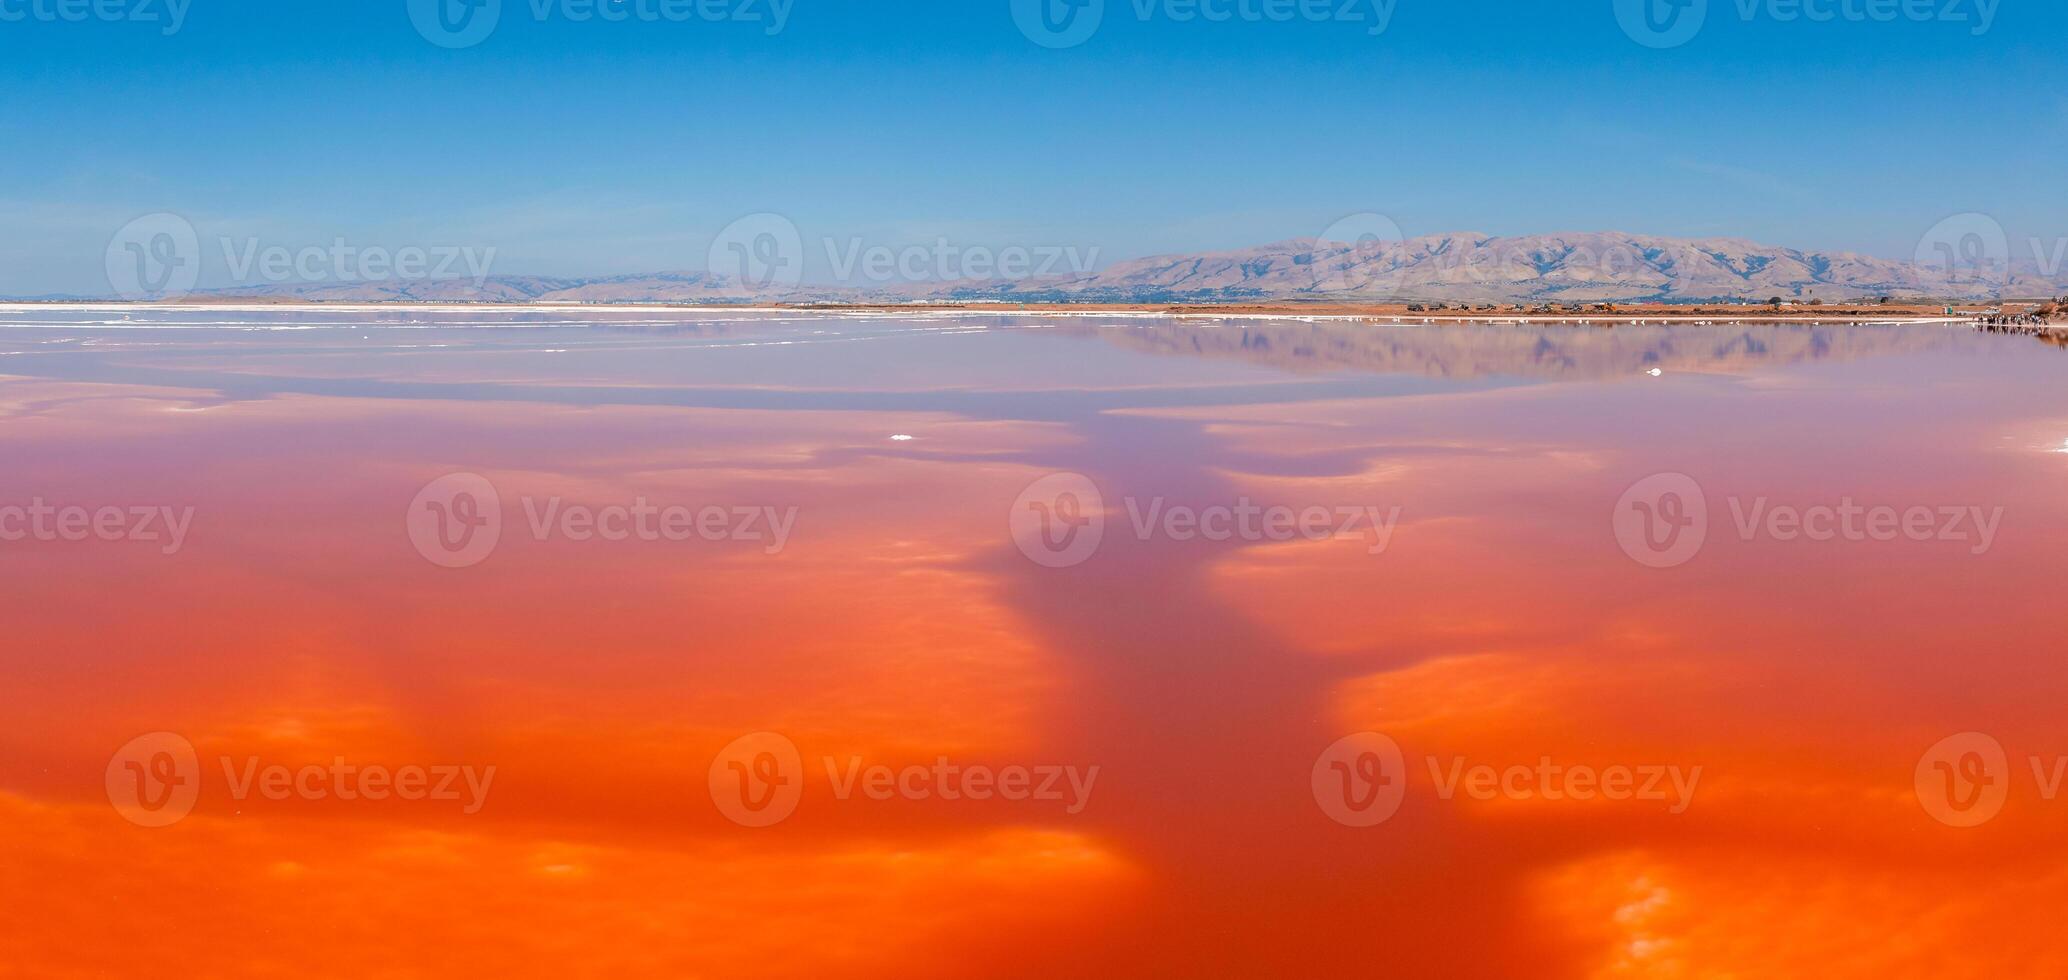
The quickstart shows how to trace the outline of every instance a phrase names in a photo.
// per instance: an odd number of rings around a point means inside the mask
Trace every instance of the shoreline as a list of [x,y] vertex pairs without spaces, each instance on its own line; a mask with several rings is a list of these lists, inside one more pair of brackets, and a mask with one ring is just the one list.
[[[1503,312],[1480,310],[1409,311],[1401,304],[1257,304],[1225,305],[1091,304],[927,304],[923,305],[825,304],[740,305],[633,303],[359,303],[213,302],[139,303],[116,301],[0,301],[0,312],[50,312],[391,313],[395,312],[540,314],[545,313],[648,314],[808,314],[867,317],[964,316],[1326,321],[1429,325],[1445,323],[1503,325],[1650,324],[1738,325],[1761,324],[1829,324],[1834,325],[1979,324],[1989,314],[1979,310],[1958,310],[1949,316],[1943,307],[1902,306],[1793,308],[1777,313],[1765,307],[1666,306],[1662,304],[1584,312]],[[2035,330],[2068,330],[2068,324],[2030,327]]]

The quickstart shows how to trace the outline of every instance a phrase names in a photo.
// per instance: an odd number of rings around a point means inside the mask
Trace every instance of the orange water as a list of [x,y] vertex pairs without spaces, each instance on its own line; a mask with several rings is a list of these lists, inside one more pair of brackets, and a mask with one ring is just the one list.
[[[2060,599],[2068,533],[2068,351],[1954,327],[1524,327],[998,317],[533,316],[520,328],[478,315],[159,314],[144,328],[91,312],[0,317],[0,504],[193,508],[181,548],[131,540],[0,540],[0,976],[1327,977],[2064,976],[2068,949],[2053,923],[2068,891],[2068,800],[2053,797],[2068,738]],[[658,505],[773,508],[796,516],[786,542],[582,540],[531,531],[525,502],[608,506],[644,498]],[[1998,513],[1992,537],[1812,541],[1739,531],[1732,506],[1864,505]],[[239,767],[329,763],[495,769],[479,799],[372,800],[236,791]],[[1145,508],[1233,506],[1400,509],[1382,553],[1368,532],[1212,541],[1135,528]],[[935,765],[1097,769],[1083,798],[948,800],[935,791],[842,792],[832,767]],[[407,530],[418,491],[452,472],[483,476],[501,495],[501,541],[478,565],[446,569],[423,557]],[[1655,473],[1686,473],[1708,496],[1707,541],[1675,568],[1634,561],[1611,528],[1621,494]],[[1024,489],[1055,472],[1081,474],[1100,493],[1105,534],[1082,563],[1047,568],[1016,546],[1009,518]],[[126,742],[161,731],[194,746],[199,797],[169,827],[140,827],[110,802],[108,771]],[[1332,742],[1370,731],[1399,746],[1399,811],[1373,826],[1346,826],[1315,769]],[[1452,771],[1540,766],[1697,774],[1685,796],[1557,799],[1517,777],[1483,797],[1443,785]],[[797,747],[795,812],[759,829],[727,816],[728,745],[764,731]],[[1942,785],[1926,750],[1970,731],[2006,752]],[[2000,811],[1970,828],[1957,823],[1983,784],[2007,787]]]

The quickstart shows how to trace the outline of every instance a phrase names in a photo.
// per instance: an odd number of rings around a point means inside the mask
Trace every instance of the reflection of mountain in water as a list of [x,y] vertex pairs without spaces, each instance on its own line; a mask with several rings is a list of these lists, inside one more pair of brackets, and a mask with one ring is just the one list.
[[1581,380],[1626,376],[1652,369],[1731,373],[1813,361],[1835,361],[1929,351],[1974,350],[2006,342],[1963,327],[1940,325],[1865,326],[1648,324],[1585,325],[1405,324],[1366,322],[1259,322],[1211,327],[1181,321],[1129,327],[1069,325],[1062,330],[1096,336],[1124,348],[1152,353],[1233,358],[1294,371],[1351,370],[1457,378],[1496,376]]

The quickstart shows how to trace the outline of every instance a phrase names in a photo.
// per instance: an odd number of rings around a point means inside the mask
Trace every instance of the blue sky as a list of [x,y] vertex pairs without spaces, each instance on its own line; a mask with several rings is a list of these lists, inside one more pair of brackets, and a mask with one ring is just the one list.
[[[1306,0],[1307,20],[1297,0],[1104,0],[1096,30],[1075,47],[1044,47],[1019,28],[1011,0],[624,0],[624,20],[579,19],[587,0],[503,0],[492,32],[472,47],[444,48],[413,26],[409,0],[0,0],[0,294],[107,293],[104,253],[112,234],[142,213],[174,211],[211,239],[495,248],[495,272],[585,275],[704,267],[709,244],[724,225],[752,211],[784,214],[810,238],[1096,247],[1101,260],[1310,237],[1349,212],[1381,211],[1410,235],[1462,229],[1500,234],[1609,229],[1672,235],[1735,235],[1781,244],[1908,257],[1929,227],[1956,212],[1984,212],[2004,224],[2014,242],[2068,236],[2068,4],[2046,0],[1708,0],[1697,32],[1676,47],[1649,47],[1621,25],[1616,0]],[[1184,16],[1198,3],[1229,16],[1218,22]],[[1805,1],[1828,22],[1788,17]]]

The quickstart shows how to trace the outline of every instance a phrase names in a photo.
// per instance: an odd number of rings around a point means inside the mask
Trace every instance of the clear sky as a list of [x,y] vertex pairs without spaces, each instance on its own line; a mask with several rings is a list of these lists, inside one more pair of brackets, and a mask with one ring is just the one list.
[[495,273],[591,274],[703,269],[713,236],[742,214],[777,212],[815,238],[1096,247],[1101,260],[1310,237],[1349,212],[1384,212],[1409,235],[1461,229],[1506,234],[1582,229],[1734,237],[1907,258],[1933,224],[1962,211],[1990,214],[2019,242],[2068,234],[2068,5],[2057,0],[1681,0],[1697,6],[1645,15],[1632,0],[1098,0],[1074,13],[1004,0],[605,0],[615,19],[588,16],[593,0],[479,0],[501,8],[412,10],[409,0],[0,0],[0,294],[106,294],[109,237],[139,214],[174,211],[211,238],[250,236],[263,243],[495,248]]

